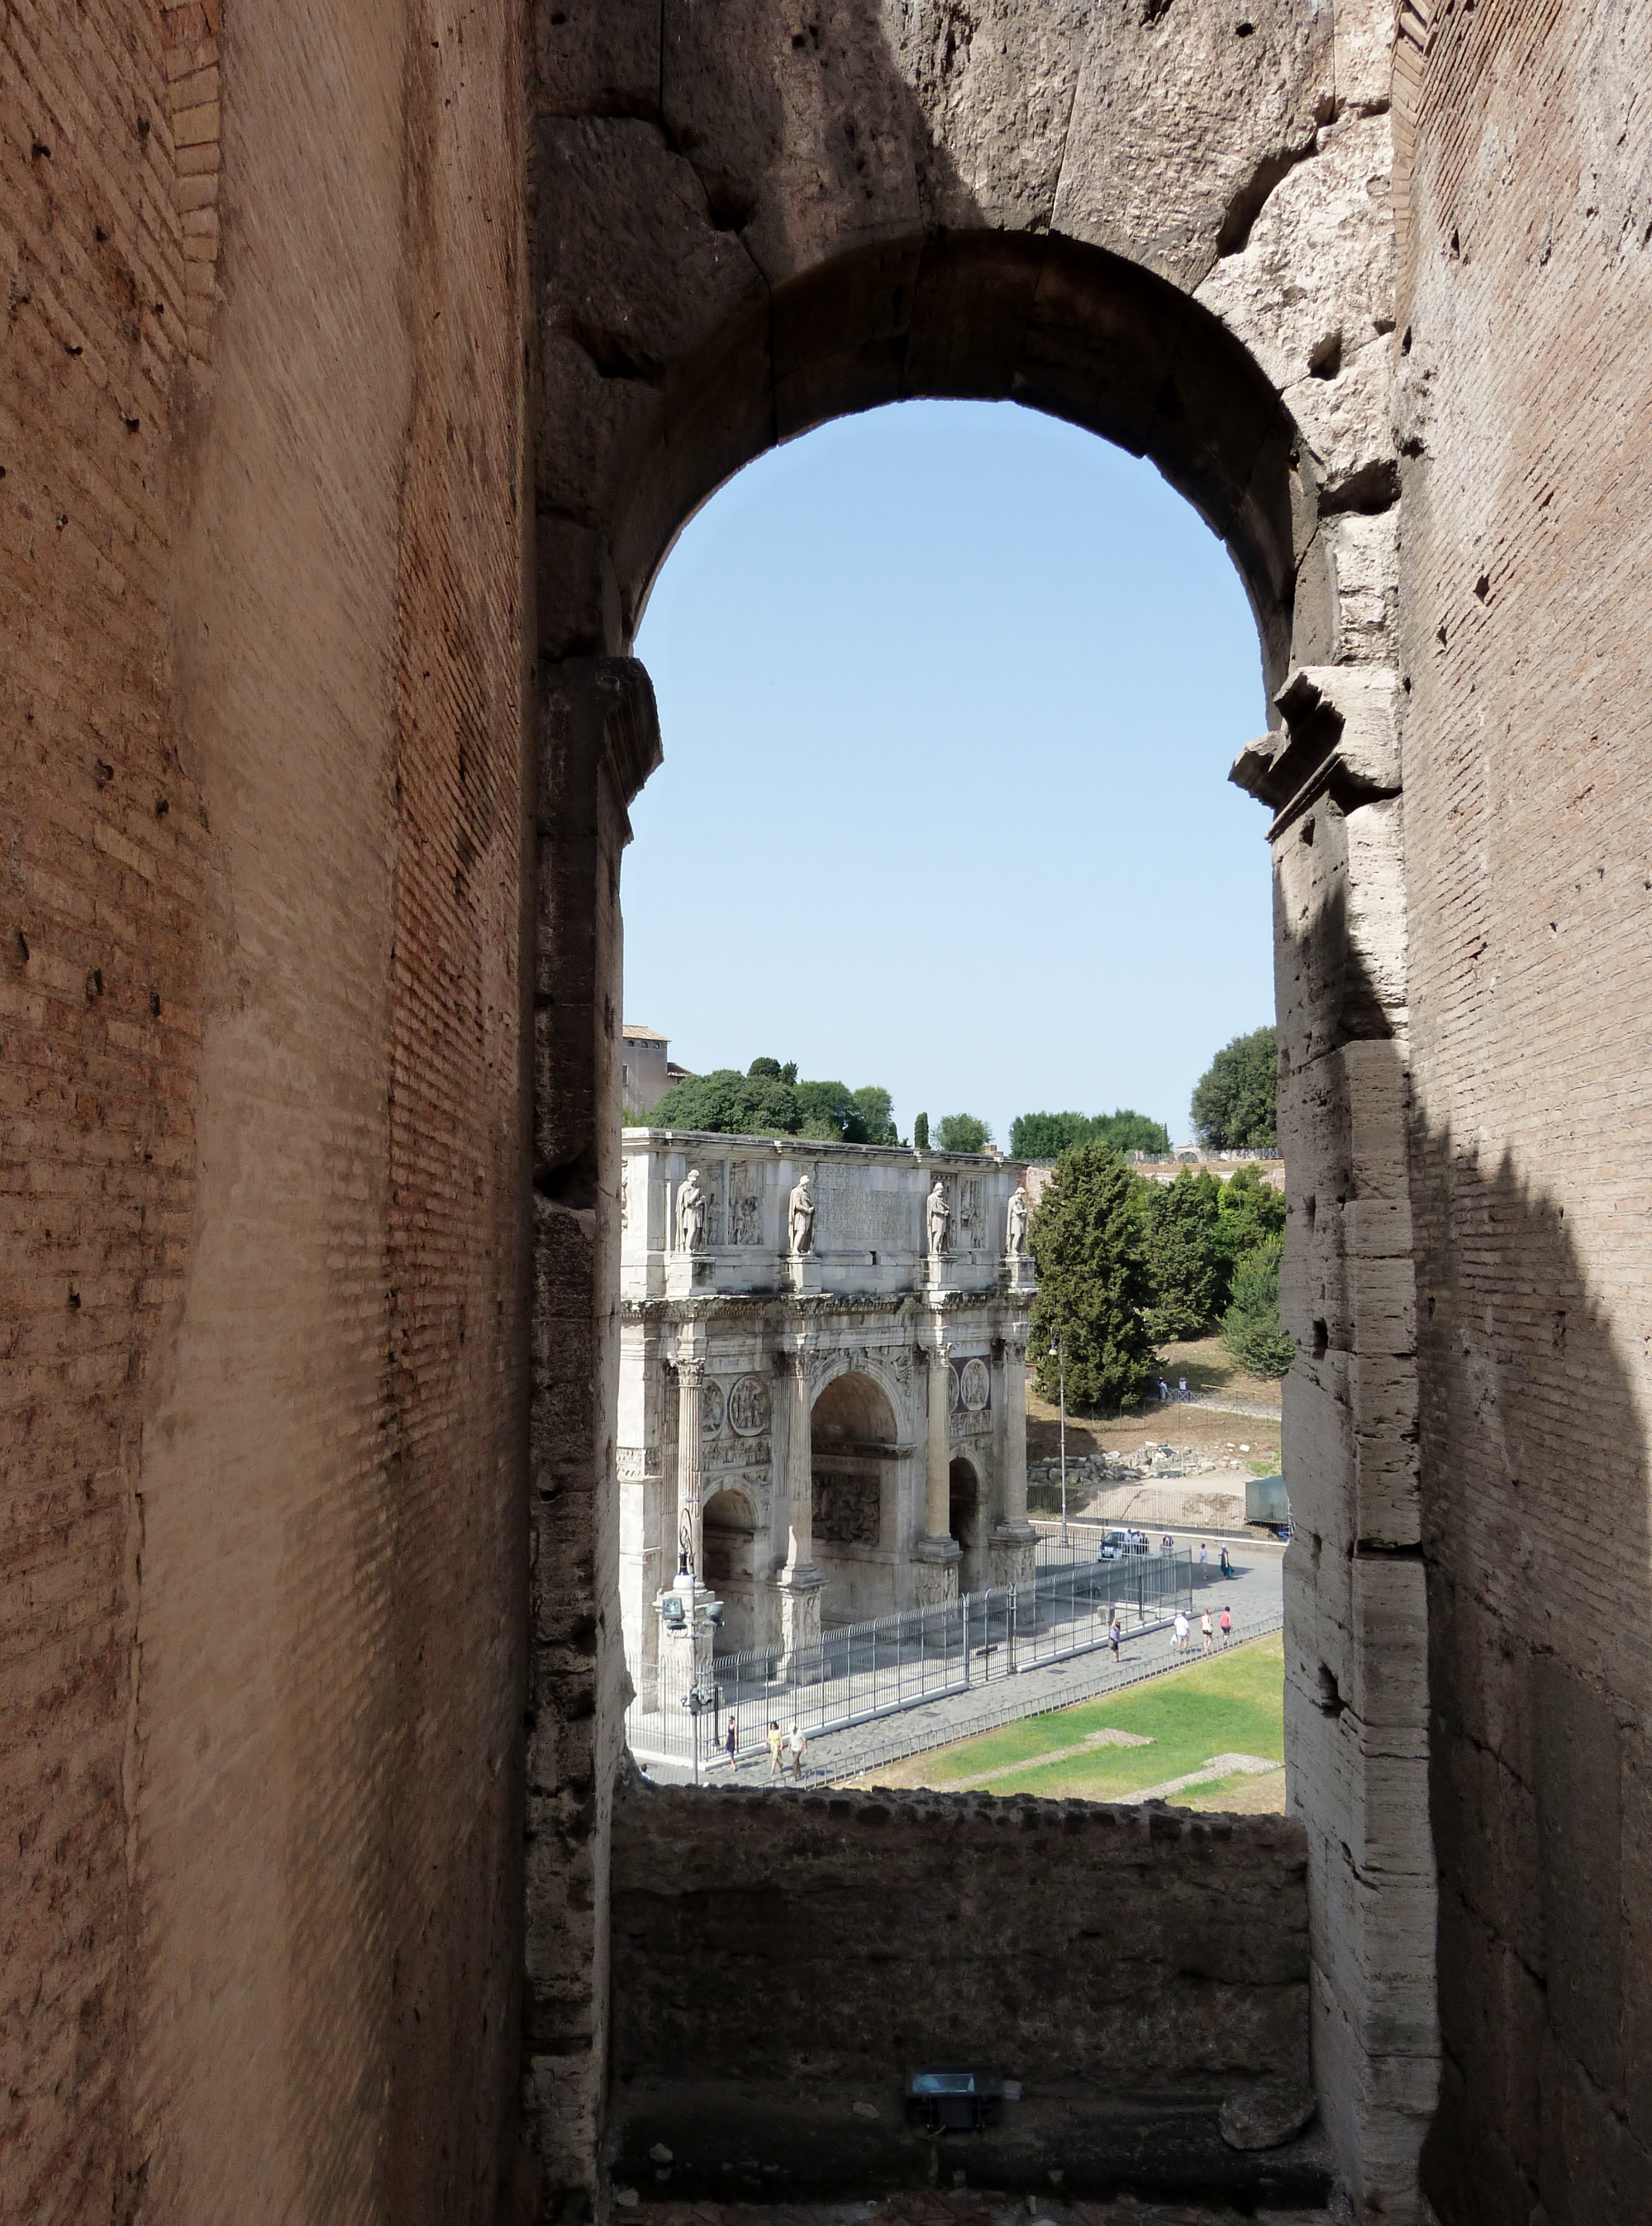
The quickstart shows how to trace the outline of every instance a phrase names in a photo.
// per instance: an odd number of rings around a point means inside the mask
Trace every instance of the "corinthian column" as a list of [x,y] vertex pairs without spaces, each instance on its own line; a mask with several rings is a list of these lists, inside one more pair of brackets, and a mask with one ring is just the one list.
[[821,1596],[824,1576],[812,1559],[812,1405],[810,1356],[806,1348],[797,1347],[782,1353],[782,1364],[787,1395],[787,1444],[785,1472],[787,1530],[787,1556],[776,1582],[780,1593],[782,1656],[777,1674],[783,1682],[810,1676],[814,1658],[809,1651],[818,1645],[821,1635]]
[[936,1323],[929,1353],[926,1460],[926,1530],[915,1551],[915,1596],[919,1606],[932,1605],[957,1596],[960,1548],[950,1533],[949,1351],[939,1321]]
[[705,1364],[701,1357],[680,1357],[677,1364],[678,1390],[677,1482],[677,1542],[686,1532],[689,1554],[697,1587],[704,1585],[701,1494],[702,1418]]
[[1027,1517],[1025,1359],[1025,1330],[1005,1336],[1001,1344],[998,1396],[1001,1402],[1002,1518],[995,1528],[993,1541],[993,1581],[999,1586],[1031,1582],[1034,1572],[1036,1534]]

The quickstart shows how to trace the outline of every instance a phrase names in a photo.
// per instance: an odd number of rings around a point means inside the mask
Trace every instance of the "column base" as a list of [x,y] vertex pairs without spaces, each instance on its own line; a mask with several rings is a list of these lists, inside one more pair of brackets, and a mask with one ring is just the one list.
[[948,1536],[940,1537],[926,1536],[919,1541],[913,1555],[913,1587],[915,1605],[922,1608],[945,1605],[958,1599],[962,1550],[955,1539]]
[[777,1682],[791,1685],[818,1682],[822,1625],[821,1606],[824,1579],[822,1572],[811,1562],[783,1570],[775,1583],[780,1598],[781,1650],[776,1670]]
[[1002,1263],[1001,1278],[1003,1287],[1007,1292],[1035,1294],[1037,1287],[1034,1262],[1030,1255],[1013,1255],[1006,1256]]
[[946,1291],[956,1288],[955,1262],[950,1257],[927,1255],[924,1262],[924,1289],[932,1292]]
[[[697,1586],[692,1595],[672,1589],[660,1594],[656,1603],[658,1623],[658,1699],[661,1714],[669,1715],[679,1709],[715,1705],[715,1630],[710,1611],[721,1605],[708,1589]],[[667,1603],[680,1602],[684,1614],[680,1623],[668,1618]]]
[[784,1267],[787,1285],[794,1294],[804,1294],[821,1292],[823,1288],[822,1268],[818,1257],[813,1254],[785,1256]]
[[1037,1532],[1029,1522],[1006,1521],[995,1526],[990,1539],[992,1582],[994,1587],[1030,1586],[1035,1578]]

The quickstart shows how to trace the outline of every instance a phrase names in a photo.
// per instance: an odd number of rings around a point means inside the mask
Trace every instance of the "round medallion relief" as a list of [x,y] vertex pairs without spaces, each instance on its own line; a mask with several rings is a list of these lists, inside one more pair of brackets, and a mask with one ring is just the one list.
[[986,1363],[978,1357],[966,1362],[962,1371],[961,1386],[963,1402],[966,1409],[978,1413],[988,1406],[990,1394],[990,1377]]
[[716,1435],[722,1427],[725,1410],[725,1396],[721,1386],[714,1380],[708,1380],[703,1386],[702,1409],[702,1435],[708,1438]]
[[740,1378],[729,1390],[727,1412],[731,1427],[737,1434],[747,1437],[757,1435],[768,1428],[771,1415],[771,1394],[769,1385],[759,1376],[749,1374]]
[[956,1411],[959,1406],[961,1393],[959,1371],[955,1364],[947,1363],[948,1403],[949,1411]]

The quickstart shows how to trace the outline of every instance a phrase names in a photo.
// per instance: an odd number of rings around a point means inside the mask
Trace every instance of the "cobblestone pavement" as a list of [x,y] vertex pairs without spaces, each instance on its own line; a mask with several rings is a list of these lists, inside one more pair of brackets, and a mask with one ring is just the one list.
[[[982,1730],[1094,1697],[1185,1668],[1201,1658],[1197,1612],[1186,1656],[1177,1658],[1168,1633],[1152,1630],[1139,1638],[1126,1638],[1116,1667],[1105,1647],[1063,1663],[1041,1666],[980,1693],[963,1692],[880,1719],[811,1737],[802,1781],[785,1776],[784,1786],[816,1787],[860,1775],[870,1768],[948,1743]],[[1214,1617],[1226,1602],[1234,1616],[1235,1642],[1279,1628],[1282,1615],[1282,1558],[1276,1551],[1258,1550],[1228,1586],[1215,1584],[1195,1597],[1199,1608],[1208,1602]],[[769,1783],[767,1757],[759,1755],[732,1771],[721,1760],[702,1768],[702,1783],[759,1787]],[[648,1774],[658,1783],[685,1783],[689,1771],[651,1765]]]

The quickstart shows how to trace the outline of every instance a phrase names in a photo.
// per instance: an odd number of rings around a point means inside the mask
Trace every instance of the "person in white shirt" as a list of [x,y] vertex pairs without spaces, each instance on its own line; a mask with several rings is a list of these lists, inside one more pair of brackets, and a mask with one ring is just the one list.
[[1185,1613],[1179,1609],[1174,1619],[1175,1650],[1179,1653],[1185,1650],[1190,1628],[1189,1620]]
[[800,1782],[804,1761],[807,1752],[808,1743],[806,1736],[794,1721],[786,1744],[791,1760],[791,1769],[794,1780]]

